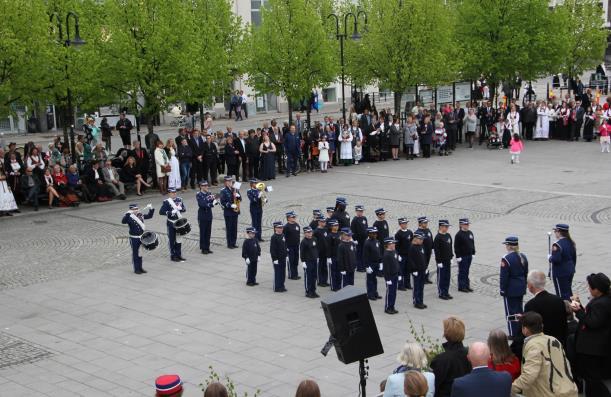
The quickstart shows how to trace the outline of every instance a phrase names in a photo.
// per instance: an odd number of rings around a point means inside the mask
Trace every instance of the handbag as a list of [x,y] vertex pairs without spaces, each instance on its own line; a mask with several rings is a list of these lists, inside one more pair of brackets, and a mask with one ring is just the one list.
[[171,172],[172,169],[170,164],[168,163],[169,164],[165,164],[162,168],[162,169],[164,173],[168,173]]

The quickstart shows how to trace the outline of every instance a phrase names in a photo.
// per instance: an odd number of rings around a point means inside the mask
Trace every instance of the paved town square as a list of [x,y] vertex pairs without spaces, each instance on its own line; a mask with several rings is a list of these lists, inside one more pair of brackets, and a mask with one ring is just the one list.
[[[251,396],[258,388],[264,397],[291,396],[302,378],[316,379],[324,396],[354,396],[358,394],[358,364],[345,365],[338,361],[333,349],[326,358],[319,353],[329,334],[319,299],[305,299],[303,280],[287,280],[288,294],[272,293],[273,276],[269,248],[272,221],[284,220],[284,212],[294,209],[302,226],[310,222],[312,209],[334,204],[336,196],[347,197],[349,214],[354,215],[354,205],[363,204],[371,224],[375,207],[385,207],[393,234],[400,216],[408,217],[411,230],[417,227],[416,217],[428,215],[433,233],[440,218],[449,219],[452,235],[457,231],[459,218],[469,217],[477,248],[471,272],[473,295],[456,292],[456,267],[452,269],[451,301],[438,300],[434,284],[425,286],[426,310],[415,310],[410,292],[399,291],[396,316],[385,315],[383,299],[371,303],[385,352],[369,360],[368,395],[375,395],[379,384],[397,365],[396,356],[405,341],[410,339],[409,321],[435,339],[442,339],[442,319],[451,314],[461,317],[467,325],[467,342],[485,339],[492,328],[505,328],[503,304],[498,294],[499,261],[505,250],[501,243],[509,233],[520,236],[520,248],[530,259],[530,269],[547,270],[548,231],[558,222],[568,223],[577,245],[578,258],[574,289],[587,302],[586,274],[596,271],[608,271],[611,254],[608,250],[611,211],[610,154],[601,154],[598,143],[527,142],[520,163],[511,166],[509,152],[477,146],[472,150],[461,148],[448,157],[434,157],[429,160],[379,162],[333,168],[328,174],[312,173],[270,181],[274,189],[264,210],[262,252],[256,287],[246,287],[241,249],[227,250],[222,212],[215,207],[212,240],[213,255],[200,254],[194,190],[182,194],[193,229],[183,244],[184,264],[169,261],[165,220],[157,214],[146,225],[161,236],[159,248],[144,253],[145,276],[133,274],[127,229],[120,221],[132,199],[52,211],[29,212],[1,220],[0,261],[0,394],[8,396],[151,396],[157,375],[176,372],[185,381],[185,396],[202,396],[201,387],[212,367],[217,374],[231,378],[238,390]],[[141,208],[151,202],[157,211],[163,198],[154,191],[138,199]],[[239,246],[250,220],[246,204],[239,220]],[[365,289],[364,273],[357,273],[356,286]],[[326,288],[317,288],[322,298],[331,292]]]

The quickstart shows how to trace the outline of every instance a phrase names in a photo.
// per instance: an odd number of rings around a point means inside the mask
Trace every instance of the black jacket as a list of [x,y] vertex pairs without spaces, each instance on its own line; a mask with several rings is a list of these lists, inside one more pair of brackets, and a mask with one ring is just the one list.
[[261,253],[260,245],[259,245],[257,240],[253,238],[248,238],[243,242],[242,256],[244,259],[248,258],[252,262],[257,261]]
[[435,237],[433,244],[433,248],[434,250],[436,263],[446,263],[453,258],[452,241],[452,236],[448,233],[443,234],[439,233]]
[[579,353],[597,356],[608,356],[611,352],[611,295],[594,298],[590,301],[585,308],[575,313],[576,316],[579,320],[579,325],[577,333],[576,350]]
[[203,146],[203,150],[204,160],[209,163],[213,163],[217,161],[218,161],[218,151],[217,147],[214,143],[210,142],[212,143],[205,142]]
[[373,270],[378,270],[378,266],[382,261],[382,257],[380,249],[380,242],[376,239],[369,238],[365,240],[363,250],[363,262],[365,266],[369,266],[373,264],[377,266]]
[[318,253],[318,249],[316,240],[312,237],[313,238],[305,238],[301,241],[300,246],[300,256],[302,262],[313,261],[317,261],[319,256]]
[[433,359],[430,366],[434,373],[435,377],[435,397],[450,397],[454,379],[461,377],[471,372],[471,365],[467,358],[467,350],[461,342],[456,343],[450,342],[443,343],[444,351]]
[[566,308],[563,300],[559,297],[544,290],[539,293],[525,304],[524,309],[525,312],[532,311],[541,315],[543,319],[543,328],[544,334],[555,337],[565,346],[567,335],[567,317]]
[[404,230],[400,228],[395,234],[395,240],[397,241],[396,246],[397,253],[403,257],[407,259],[411,245],[411,242],[413,237],[413,233],[408,229]]
[[339,224],[340,230],[343,228],[347,228],[350,227],[350,217],[348,213],[344,210],[335,210],[331,218],[337,220]]
[[317,243],[319,258],[327,258],[329,251],[327,238],[328,232],[326,228],[316,228],[313,233],[315,239]]
[[423,245],[413,245],[413,243],[410,247],[408,256],[407,257],[407,264],[408,272],[412,273],[415,272],[425,272],[427,268],[425,253]]
[[349,272],[354,272],[356,267],[356,248],[354,243],[350,241],[340,241],[337,251],[337,266],[340,272],[342,271]]
[[399,275],[399,264],[396,252],[394,251],[384,250],[383,259],[383,271],[384,277],[386,281],[391,280]]
[[328,232],[327,235],[327,258],[337,259],[337,257],[338,247],[340,242],[339,235],[338,233]]
[[286,240],[286,246],[290,247],[300,246],[300,237],[301,229],[298,223],[291,223],[293,224],[287,222],[284,226],[283,232]]
[[456,234],[454,240],[454,251],[457,258],[460,258],[466,256],[474,255],[475,253],[474,237],[472,232],[470,230],[468,231],[459,230]]
[[353,238],[361,244],[366,240],[368,235],[367,231],[368,223],[367,218],[363,216],[362,217],[356,216],[352,220],[350,226],[351,230],[353,234]]
[[278,234],[274,233],[270,240],[270,253],[272,261],[278,260],[285,262],[288,252],[286,247],[285,238],[283,234]]

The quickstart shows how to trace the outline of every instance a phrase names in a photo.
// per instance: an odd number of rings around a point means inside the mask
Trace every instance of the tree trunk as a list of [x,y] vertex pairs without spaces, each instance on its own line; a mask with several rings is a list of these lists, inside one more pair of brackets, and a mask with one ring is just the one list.
[[400,117],[401,113],[401,104],[402,92],[400,91],[394,91],[394,112],[395,116]]
[[149,112],[143,113],[144,119],[147,125],[147,132],[149,133],[153,133],[154,131],[154,114],[150,114]]
[[203,133],[204,129],[204,110],[203,103],[200,103],[199,107],[200,117],[200,129]]
[[312,129],[311,124],[311,109],[308,102],[307,106],[306,115],[306,120],[308,128],[308,130],[310,130]]
[[292,110],[292,100],[289,98],[287,98],[288,107],[289,121],[289,126],[291,125],[293,121],[292,116],[293,111]]

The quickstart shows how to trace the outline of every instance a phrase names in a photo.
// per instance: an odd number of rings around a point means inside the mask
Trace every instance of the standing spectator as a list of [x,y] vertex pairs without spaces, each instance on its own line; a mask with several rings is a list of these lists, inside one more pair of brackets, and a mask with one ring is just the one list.
[[420,344],[413,342],[407,342],[403,347],[402,351],[396,359],[402,364],[392,372],[394,373],[388,377],[386,381],[386,386],[384,392],[384,397],[389,397],[402,396],[403,389],[407,374],[412,371],[420,373],[424,376],[428,391],[425,397],[433,397],[435,393],[435,378],[434,373],[423,371],[427,367],[428,363],[426,355]]
[[538,113],[533,102],[529,102],[523,110],[523,117],[522,121],[524,138],[528,140],[532,140],[533,138],[534,127],[535,127],[537,120]]
[[195,189],[196,181],[200,181],[205,179],[204,176],[207,173],[205,169],[206,165],[204,155],[204,139],[200,135],[200,133],[197,129],[193,131],[192,139],[190,140],[193,157],[192,166],[190,173],[190,185],[192,189]]
[[511,158],[510,162],[512,163],[510,164],[519,164],[520,162],[520,155],[523,150],[524,147],[523,142],[518,134],[513,134],[513,136],[509,143]]
[[286,177],[288,178],[291,175],[296,176],[297,168],[297,164],[300,154],[300,141],[299,136],[296,135],[296,129],[294,125],[290,125],[289,132],[285,137],[284,146],[287,157]]
[[103,117],[100,124],[102,136],[102,141],[104,142],[106,151],[110,152],[111,150],[111,145],[112,131],[110,126],[106,117]]
[[538,270],[534,270],[528,273],[527,282],[527,287],[529,291],[534,297],[525,304],[524,309],[527,312],[535,312],[542,316],[543,322],[543,332],[547,335],[554,337],[566,347],[567,336],[568,332],[567,325],[567,310],[563,300],[558,296],[550,293],[545,290],[546,278],[546,274]]
[[[17,160],[17,157],[15,153],[11,153],[7,162],[5,155],[4,160],[0,155],[0,162],[4,161],[5,173],[7,177],[7,183],[13,192],[15,196],[21,197],[21,185],[20,180],[24,170],[23,163]],[[1,154],[1,147],[0,152]]]
[[587,141],[587,142],[591,142],[594,136],[594,132],[593,134],[596,118],[596,116],[591,106],[588,106],[584,115],[583,139]]
[[160,193],[163,195],[167,194],[167,179],[170,172],[171,168],[168,157],[164,149],[163,141],[159,140],[156,143],[156,148],[154,152],[155,165],[158,185]]
[[168,177],[168,188],[172,188],[176,190],[181,190],[181,184],[180,165],[178,159],[176,155],[176,146],[175,142],[173,138],[169,138],[166,143],[165,150],[167,156],[169,160],[170,167],[170,171]]
[[330,158],[329,155],[329,144],[327,141],[327,135],[323,134],[319,143],[318,144],[319,156],[319,160],[320,168],[322,173],[327,173]]
[[488,363],[491,353],[487,345],[482,342],[474,342],[469,346],[468,358],[473,369],[470,373],[454,380],[451,397],[466,397],[479,396],[510,397],[511,393],[511,387],[512,377],[506,372],[498,372],[494,371],[488,367]]
[[457,128],[457,142],[462,144],[463,125],[465,117],[465,109],[461,107],[461,106],[460,102],[456,102],[454,111]]
[[355,138],[353,136],[350,129],[346,129],[342,131],[340,139],[339,138],[340,144],[340,161],[346,166],[351,165],[353,160],[353,156],[352,143]]
[[218,152],[218,161],[217,168],[218,174],[225,174],[225,153],[226,139],[224,136],[222,131],[217,131],[216,134],[215,144],[216,144]]
[[12,212],[19,212],[13,193],[9,186],[7,182],[7,175],[4,162],[4,150],[0,147],[0,216],[12,216]]
[[578,370],[581,376],[585,381],[585,397],[610,397],[611,393],[602,381],[609,377],[609,363],[611,348],[611,297],[609,293],[611,282],[605,274],[601,273],[587,275],[588,287],[591,295],[591,299],[584,309],[577,296],[571,303],[571,307],[579,321],[579,325],[576,338],[576,346]]
[[610,136],[611,134],[611,120],[607,120],[602,122],[599,128],[601,151],[603,153],[609,153],[609,148],[611,140]]
[[542,101],[537,109],[536,131],[534,139],[537,140],[548,140],[549,136],[550,119],[554,110],[548,109],[547,105],[545,101]]
[[180,169],[182,190],[184,191],[187,189],[191,167],[191,165],[193,154],[191,147],[186,139],[182,139],[178,149],[177,155],[179,162]]
[[284,145],[284,136],[282,130],[277,126],[277,122],[275,119],[271,121],[271,127],[269,131],[270,137],[271,142],[275,145],[276,149],[276,160],[278,164],[278,173],[280,174],[284,172],[284,158],[285,154]]
[[275,157],[277,149],[275,145],[271,142],[268,134],[264,132],[263,135],[263,141],[260,145],[259,149],[262,162],[261,171],[261,179],[264,181],[275,179]]
[[428,397],[430,389],[428,388],[427,381],[423,375],[419,372],[415,371],[409,371],[405,376],[404,387],[403,392],[405,396],[410,397],[424,397],[426,394]]
[[538,313],[528,312],[521,316],[522,333],[526,338],[524,343],[521,375],[512,383],[512,392],[521,394],[525,397],[577,397],[577,387],[573,381],[573,377],[561,343],[553,337],[543,334],[542,318]]
[[399,160],[399,148],[400,144],[401,128],[398,117],[394,115],[393,119],[393,123],[390,128],[390,144],[392,159],[396,161]]
[[443,345],[444,351],[433,359],[431,364],[435,377],[435,397],[450,397],[452,386],[454,379],[465,375],[470,372],[472,368],[467,358],[467,351],[462,342],[465,336],[465,325],[461,320],[455,317],[448,317],[443,321],[444,335],[446,341]]
[[25,203],[31,203],[33,206],[35,211],[38,211],[39,203],[38,195],[40,191],[41,185],[39,178],[35,177],[32,172],[32,168],[26,168],[24,175],[21,175],[20,182],[21,186],[21,190],[25,199]]
[[[242,175],[242,182],[248,182],[248,164],[247,145],[246,147],[247,139],[247,131],[242,129],[239,133],[238,138],[234,140],[234,147],[238,150],[239,154],[238,170],[241,163]],[[240,180],[239,179],[239,174],[236,174],[236,181]]]
[[235,148],[234,143],[234,139],[232,135],[228,135],[226,139],[225,154],[225,160],[227,167],[227,176],[233,176],[237,181],[239,162],[239,151]]
[[247,107],[248,97],[244,92],[243,90],[240,90],[240,96],[241,104],[240,102],[241,107],[244,112],[244,116],[247,120],[248,116],[248,111]]
[[[123,145],[125,149],[131,149],[131,131],[133,126],[130,120],[126,116],[125,112],[120,114],[120,117],[116,124],[116,128],[119,132]],[[147,141],[147,146],[150,150],[151,146],[148,146],[149,141]],[[149,134],[153,132],[149,129]]]
[[299,383],[295,396],[296,397],[321,397],[321,393],[318,384],[313,380],[304,380]]
[[[203,146],[203,152],[205,164],[205,173],[202,179],[209,181],[210,185],[217,186],[218,184],[218,179],[217,172],[218,164],[218,149],[216,145],[213,141],[213,136],[207,133],[206,137],[206,141]],[[208,175],[210,177],[208,180]]]
[[581,133],[581,129],[583,125],[584,120],[585,110],[582,106],[581,99],[577,99],[571,116],[573,120],[572,126],[571,127],[571,131],[570,140],[578,141],[580,137]]
[[474,134],[475,136],[477,125],[477,117],[475,113],[475,109],[469,108],[466,118],[466,132],[465,139],[469,144],[469,148],[473,147]]
[[259,168],[260,170],[260,157],[259,150],[260,142],[255,130],[251,128],[248,132],[248,137],[246,141],[246,152],[248,159],[248,178],[260,178]]
[[159,139],[160,140],[158,135],[151,129],[150,128],[145,136],[145,144],[148,151],[150,152],[151,156],[153,156],[153,154],[156,148],[156,143]]
[[487,342],[489,350],[489,358],[487,363],[488,367],[496,371],[504,371],[510,374],[512,381],[518,378],[520,374],[520,360],[510,349],[507,336],[502,330],[494,330],[490,332]]
[[419,141],[421,145],[424,158],[430,158],[432,141],[433,137],[434,129],[433,124],[431,121],[430,114],[424,117],[424,122],[419,132],[420,136]]
[[120,181],[119,175],[116,169],[112,166],[112,162],[108,159],[105,163],[105,167],[102,168],[102,173],[105,185],[110,188],[114,195],[115,196],[123,200],[126,199],[124,183]]

